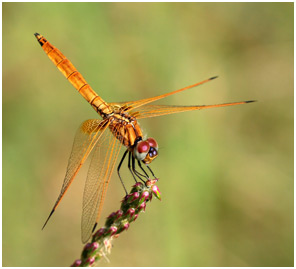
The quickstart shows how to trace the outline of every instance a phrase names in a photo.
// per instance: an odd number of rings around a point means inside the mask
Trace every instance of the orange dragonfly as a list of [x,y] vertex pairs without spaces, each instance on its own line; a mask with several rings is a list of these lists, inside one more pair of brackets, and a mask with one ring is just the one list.
[[[35,33],[35,36],[42,48],[50,59],[67,79],[86,100],[101,117],[103,120],[95,119],[87,120],[81,124],[76,134],[66,173],[60,194],[53,208],[42,229],[43,229],[58,206],[81,167],[91,152],[94,151],[88,172],[83,199],[82,228],[82,242],[84,243],[88,241],[94,230],[99,219],[110,178],[115,166],[122,144],[127,148],[117,168],[118,176],[123,184],[120,174],[120,168],[128,153],[128,167],[135,180],[139,179],[143,180],[149,177],[147,173],[141,164],[142,162],[154,177],[154,174],[148,165],[158,156],[158,145],[155,139],[151,138],[144,139],[142,131],[138,123],[138,119],[153,117],[188,111],[219,107],[229,106],[249,103],[254,101],[245,101],[213,105],[178,106],[168,105],[151,105],[151,103],[166,97],[200,85],[217,78],[213,77],[197,83],[175,91],[150,98],[135,101],[115,103],[108,103],[101,98],[90,86],[69,60],[56,48],[47,41],[42,35]],[[136,171],[136,163],[142,172]]]

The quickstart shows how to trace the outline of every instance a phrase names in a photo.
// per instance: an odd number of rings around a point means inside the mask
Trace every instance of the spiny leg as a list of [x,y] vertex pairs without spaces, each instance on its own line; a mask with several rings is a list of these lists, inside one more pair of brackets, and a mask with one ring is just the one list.
[[120,169],[123,162],[128,152],[128,150],[126,150],[124,154],[123,155],[123,156],[118,166],[117,171],[119,177],[122,185],[126,193],[127,196],[128,194],[128,193],[126,189],[122,179],[120,175]]

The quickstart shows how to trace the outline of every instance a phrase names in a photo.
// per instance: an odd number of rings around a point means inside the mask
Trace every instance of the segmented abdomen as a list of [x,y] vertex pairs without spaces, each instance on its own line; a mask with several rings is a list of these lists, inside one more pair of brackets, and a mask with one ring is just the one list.
[[59,50],[48,42],[42,35],[36,33],[35,35],[39,43],[52,62],[53,62],[60,71],[70,82],[78,91],[92,106],[99,114],[103,115],[107,115],[113,112],[110,107],[101,97],[99,97],[96,93],[90,86],[69,60],[62,54],[60,50]]

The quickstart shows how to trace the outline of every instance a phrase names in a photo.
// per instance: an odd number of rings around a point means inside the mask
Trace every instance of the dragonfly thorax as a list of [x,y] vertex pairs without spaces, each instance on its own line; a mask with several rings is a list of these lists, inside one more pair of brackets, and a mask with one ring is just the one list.
[[115,112],[114,114],[110,115],[109,119],[110,123],[109,127],[111,131],[117,139],[131,151],[133,155],[137,160],[141,161],[146,164],[151,163],[158,155],[158,145],[155,139],[149,138],[143,141],[143,134],[138,122],[135,117],[123,112]]
[[120,142],[128,148],[132,148],[135,144],[135,140],[142,139],[143,134],[141,129],[136,119],[133,117],[127,114],[123,113],[114,113],[109,119],[110,123],[109,128],[116,138],[120,140]]

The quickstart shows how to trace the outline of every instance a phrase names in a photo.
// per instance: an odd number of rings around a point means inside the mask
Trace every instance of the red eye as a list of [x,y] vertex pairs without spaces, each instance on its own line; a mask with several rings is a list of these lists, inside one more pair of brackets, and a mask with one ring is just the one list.
[[156,141],[152,138],[148,138],[146,141],[148,142],[150,147],[152,147],[156,149],[158,148],[158,145]]
[[138,153],[143,153],[143,152],[147,153],[149,151],[150,147],[149,143],[145,141],[142,141],[138,143],[137,148]]

